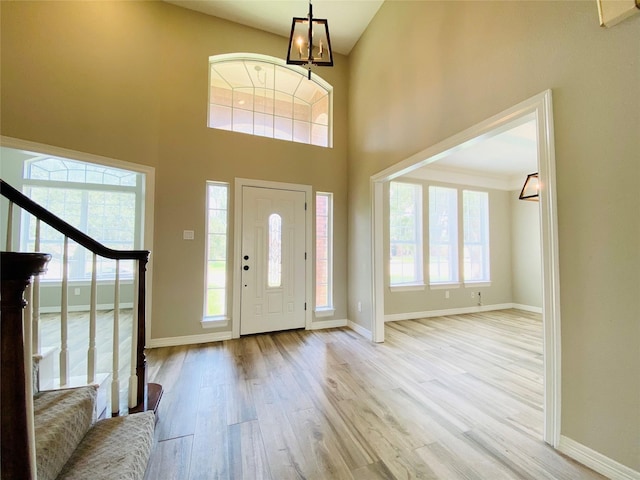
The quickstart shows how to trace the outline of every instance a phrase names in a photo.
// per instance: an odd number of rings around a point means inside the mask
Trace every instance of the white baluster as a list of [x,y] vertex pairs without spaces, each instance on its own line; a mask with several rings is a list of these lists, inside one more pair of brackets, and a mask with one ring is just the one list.
[[14,204],[10,201],[8,206],[7,221],[7,228],[6,247],[6,251],[12,251],[12,236],[13,212],[13,208]]
[[139,300],[138,296],[139,270],[139,259],[135,264],[134,272],[134,280],[133,284],[134,292],[134,296],[132,318],[131,352],[131,371],[129,381],[129,408],[134,408],[137,404],[137,377],[136,373],[137,355],[138,315],[138,306]]
[[114,298],[113,334],[113,354],[111,394],[111,406],[112,416],[116,416],[119,415],[119,346],[119,321],[120,299],[120,293],[119,260],[116,260],[116,268]]
[[92,275],[90,295],[90,307],[89,330],[89,344],[87,356],[87,383],[91,384],[95,382],[96,376],[97,351],[96,348],[96,328],[97,306],[97,255],[93,252],[92,261]]
[[69,381],[69,362],[68,339],[68,237],[64,236],[62,275],[61,308],[61,340],[60,363],[60,386],[66,386]]

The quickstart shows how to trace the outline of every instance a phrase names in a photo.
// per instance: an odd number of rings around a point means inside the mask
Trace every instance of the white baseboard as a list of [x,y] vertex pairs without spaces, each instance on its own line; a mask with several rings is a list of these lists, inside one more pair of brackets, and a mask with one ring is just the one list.
[[229,331],[225,332],[221,332],[175,337],[153,338],[148,341],[145,348],[153,348],[173,346],[187,345],[203,343],[208,343],[232,339],[232,332]]
[[486,305],[467,307],[456,308],[440,310],[436,310],[417,312],[411,312],[395,314],[388,314],[384,316],[384,321],[387,322],[392,321],[409,320],[432,317],[452,315],[456,315],[474,313],[514,308],[513,303],[507,303],[501,304]]
[[372,332],[364,327],[352,321],[348,320],[348,322],[347,326],[366,339],[370,341],[372,340]]
[[[146,348],[155,348],[173,346],[207,343],[232,339],[232,331],[222,332],[176,337],[152,338],[147,343]],[[340,319],[336,320],[332,320],[313,322],[310,330],[315,330],[348,326],[350,322],[346,319]]]
[[346,327],[348,324],[348,319],[333,319],[335,320],[318,321],[312,322],[309,330],[316,330],[332,328]]
[[634,470],[624,465],[565,436],[560,436],[560,441],[557,449],[561,452],[599,473],[613,480],[640,480],[640,472]]
[[512,303],[512,308],[530,312],[542,314],[542,308],[540,307],[531,306],[527,305],[514,303],[513,305]]
[[[68,312],[89,312],[90,310],[89,305],[68,305]],[[55,306],[51,307],[40,307],[40,313],[60,313],[61,311],[60,306]],[[98,304],[96,307],[97,311],[104,311],[113,310],[114,306],[113,304]],[[120,309],[133,309],[133,302],[128,302],[120,304]]]

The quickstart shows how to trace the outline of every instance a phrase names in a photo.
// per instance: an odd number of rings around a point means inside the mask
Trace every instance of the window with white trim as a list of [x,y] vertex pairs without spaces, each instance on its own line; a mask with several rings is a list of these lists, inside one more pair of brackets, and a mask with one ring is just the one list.
[[422,186],[418,184],[395,182],[391,181],[389,191],[390,206],[389,219],[390,245],[389,260],[389,274],[391,286],[423,284],[422,237]]
[[463,190],[463,223],[464,251],[463,255],[464,269],[464,282],[490,282],[489,241],[489,201],[487,192]]
[[207,182],[207,222],[206,226],[207,244],[207,259],[205,309],[205,320],[223,320],[226,316],[228,246],[228,184],[216,182]]
[[333,197],[332,193],[320,192],[316,192],[316,249],[315,253],[316,261],[316,289],[315,304],[316,312],[323,311],[333,311],[333,303],[332,288],[333,284],[332,271],[332,259],[333,201]]
[[429,186],[429,280],[431,284],[457,283],[459,279],[458,256],[458,224],[457,189],[438,186]]
[[332,86],[314,74],[310,81],[307,77],[307,71],[299,67],[287,64],[278,58],[255,54],[224,54],[210,57],[208,127],[327,147],[332,147]]
[[[142,244],[141,218],[142,220],[144,174],[132,171],[63,158],[44,155],[25,160],[23,174],[23,190],[24,194],[54,214],[109,248],[125,250],[140,249]],[[41,222],[40,249],[52,255],[44,281],[62,280],[63,235]],[[92,279],[92,253],[74,242],[70,241],[68,248],[69,281],[84,281]],[[23,211],[20,239],[22,251],[35,251],[36,218]],[[96,276],[98,280],[113,280],[115,276],[116,261],[98,256]],[[133,261],[120,261],[120,278],[133,278],[134,266]]]

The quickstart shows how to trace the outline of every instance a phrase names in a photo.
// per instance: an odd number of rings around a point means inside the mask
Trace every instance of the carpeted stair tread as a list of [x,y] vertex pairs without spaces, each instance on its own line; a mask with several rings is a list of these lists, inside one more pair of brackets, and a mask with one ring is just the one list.
[[131,415],[106,419],[98,422],[93,426],[82,440],[69,460],[58,478],[66,480],[137,480],[143,478],[150,454],[153,439],[155,424],[155,414],[150,411]]
[[38,475],[38,480],[52,480],[56,479],[66,462],[89,430],[95,418],[96,387],[92,386],[87,387],[41,392],[34,396],[34,415],[36,446],[36,460]]

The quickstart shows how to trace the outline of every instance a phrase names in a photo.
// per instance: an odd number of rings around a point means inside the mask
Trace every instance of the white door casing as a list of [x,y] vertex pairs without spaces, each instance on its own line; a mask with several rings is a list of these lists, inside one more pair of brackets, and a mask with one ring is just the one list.
[[541,242],[543,283],[544,383],[544,417],[543,440],[553,446],[558,447],[560,439],[561,397],[561,347],[559,270],[554,140],[552,94],[551,90],[546,90],[498,114],[408,158],[370,177],[371,191],[371,228],[373,276],[371,286],[373,313],[371,337],[376,342],[384,342],[384,261],[382,241],[383,225],[383,183],[392,180],[417,168],[437,161],[454,151],[466,142],[480,141],[505,129],[516,119],[534,113],[537,121],[538,139],[538,172],[542,187],[540,194]]
[[240,334],[250,334],[306,327],[305,311],[306,294],[305,281],[306,274],[305,210],[306,196],[304,191],[289,190],[242,185],[241,283]]

